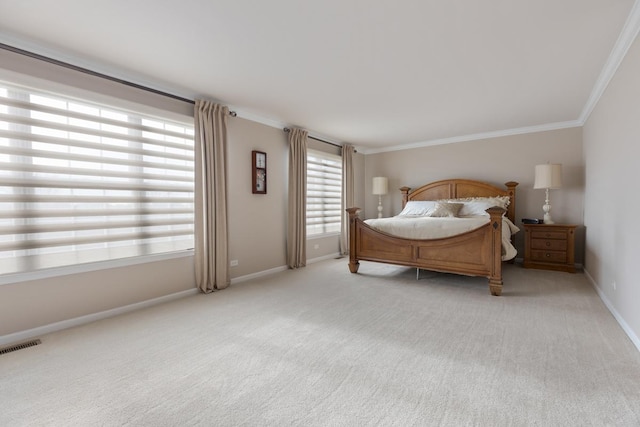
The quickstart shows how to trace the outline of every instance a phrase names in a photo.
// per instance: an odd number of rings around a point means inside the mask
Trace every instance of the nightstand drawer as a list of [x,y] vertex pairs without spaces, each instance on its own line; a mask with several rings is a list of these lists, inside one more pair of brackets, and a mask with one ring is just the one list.
[[535,239],[531,239],[531,249],[539,249],[557,251],[567,251],[567,240],[557,240]]
[[565,232],[551,231],[531,231],[531,238],[534,239],[567,239],[567,233]]
[[545,262],[562,263],[567,263],[567,251],[553,251],[535,250],[531,250],[531,261]]
[[525,247],[523,265],[526,268],[534,268],[569,272],[575,273],[575,233],[576,225],[568,224],[524,224],[525,232]]

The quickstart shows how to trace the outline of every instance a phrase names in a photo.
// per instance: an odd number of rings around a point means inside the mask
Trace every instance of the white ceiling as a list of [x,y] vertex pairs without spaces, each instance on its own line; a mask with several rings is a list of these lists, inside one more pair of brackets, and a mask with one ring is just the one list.
[[201,96],[229,105],[239,115],[276,126],[300,126],[317,136],[336,142],[350,142],[371,152],[496,135],[579,125],[637,33],[639,8],[632,0],[268,0],[114,0],[104,1],[68,0],[0,0],[0,38],[1,42],[192,99]]

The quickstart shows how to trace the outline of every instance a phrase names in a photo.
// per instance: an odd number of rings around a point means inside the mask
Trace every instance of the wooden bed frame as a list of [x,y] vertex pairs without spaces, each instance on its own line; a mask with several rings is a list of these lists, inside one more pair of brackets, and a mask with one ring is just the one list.
[[[349,268],[352,273],[357,273],[360,260],[379,262],[414,267],[421,269],[475,276],[487,277],[489,281],[489,290],[492,295],[499,296],[502,291],[502,261],[501,257],[502,219],[505,210],[499,207],[494,207],[487,210],[490,216],[490,222],[481,227],[462,234],[446,238],[423,240],[408,239],[395,236],[373,229],[357,216],[359,208],[354,207],[346,209],[349,214],[349,245],[350,253]],[[402,187],[402,208],[409,201],[452,199],[456,198],[509,196],[511,200],[505,215],[515,224],[515,188],[518,182],[506,182],[506,190],[486,183],[464,179],[451,179],[430,183],[416,189],[410,193],[410,187]]]

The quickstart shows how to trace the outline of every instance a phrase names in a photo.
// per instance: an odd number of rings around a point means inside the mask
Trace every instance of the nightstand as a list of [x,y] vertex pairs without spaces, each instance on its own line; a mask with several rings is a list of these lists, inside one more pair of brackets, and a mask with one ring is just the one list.
[[523,267],[528,268],[532,268],[563,271],[575,273],[575,233],[576,225],[558,224],[523,224],[525,231],[525,250]]

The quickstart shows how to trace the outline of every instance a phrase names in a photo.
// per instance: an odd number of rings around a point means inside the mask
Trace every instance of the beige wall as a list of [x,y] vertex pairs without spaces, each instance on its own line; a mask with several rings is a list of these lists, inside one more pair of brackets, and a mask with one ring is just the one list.
[[614,77],[584,126],[584,150],[586,169],[585,207],[586,249],[585,269],[595,283],[603,299],[640,349],[640,283],[635,265],[640,259],[640,233],[636,214],[640,212],[640,199],[637,194],[640,181],[639,155],[640,134],[640,40],[636,39]]
[[[355,206],[360,207],[364,209],[366,206],[366,199],[369,190],[370,193],[371,187],[367,188],[365,171],[366,169],[366,158],[368,157],[360,153],[356,153],[354,157],[354,169],[356,172],[354,177],[355,195]],[[369,178],[369,182],[371,181]]]
[[43,279],[0,285],[0,339],[6,335],[113,309],[193,289],[195,284],[193,256],[179,258],[122,267],[65,275]]
[[[286,264],[286,233],[288,184],[288,142],[287,135],[283,130],[241,118],[230,118],[228,123],[229,155],[229,221],[230,259],[239,261],[237,266],[230,269],[232,279],[243,277],[277,268],[283,268]],[[267,194],[251,194],[251,153],[252,149],[267,152]],[[339,255],[339,235],[307,239],[307,260],[312,260]],[[308,147],[319,150],[339,154],[341,149],[309,138]],[[356,175],[362,175],[363,168],[361,166]]]
[[[371,195],[372,177],[377,176],[388,176],[390,194],[383,196],[384,216],[397,215],[401,209],[401,196],[398,190],[401,186],[417,187],[423,184],[441,179],[458,178],[476,179],[500,186],[509,181],[516,181],[520,183],[516,190],[516,225],[520,225],[523,217],[543,218],[544,190],[533,190],[534,165],[549,162],[563,163],[563,189],[551,191],[552,216],[555,222],[583,224],[583,214],[584,170],[582,148],[582,131],[580,127],[558,130],[510,136],[367,155],[365,161],[365,185],[366,203],[364,217],[369,218],[377,216],[377,196]],[[576,262],[582,263],[584,247],[583,229],[577,233]],[[524,243],[524,232],[516,234],[516,246],[519,253],[518,257],[522,258]]]
[[[229,260],[238,260],[238,266],[230,268],[231,277],[234,278],[286,265],[286,240],[288,145],[286,135],[282,130],[240,118],[228,118],[228,150],[229,178],[228,182],[229,242]],[[263,151],[267,153],[267,194],[253,194],[251,188],[251,150]]]

